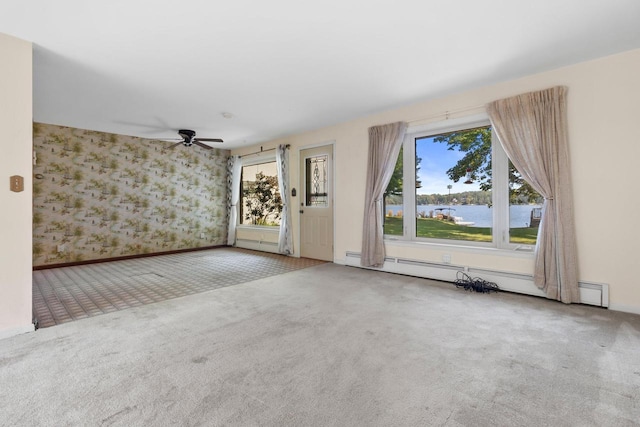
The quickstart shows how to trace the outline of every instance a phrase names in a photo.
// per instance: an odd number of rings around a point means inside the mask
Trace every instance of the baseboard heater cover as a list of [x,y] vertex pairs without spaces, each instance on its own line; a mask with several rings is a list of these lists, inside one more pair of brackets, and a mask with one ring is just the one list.
[[261,251],[265,252],[278,253],[278,244],[273,242],[269,242],[256,240],[244,239],[237,239],[235,246],[239,248]]
[[[473,276],[481,277],[482,279],[497,283],[501,290],[517,293],[545,297],[544,293],[533,284],[533,275],[457,265],[392,257],[385,257],[384,267],[373,269],[382,271],[451,282],[455,282],[457,273],[461,271]],[[579,281],[580,303],[602,307],[609,307],[609,288],[607,284]],[[358,252],[346,251],[345,265],[363,268],[360,264],[361,254]]]

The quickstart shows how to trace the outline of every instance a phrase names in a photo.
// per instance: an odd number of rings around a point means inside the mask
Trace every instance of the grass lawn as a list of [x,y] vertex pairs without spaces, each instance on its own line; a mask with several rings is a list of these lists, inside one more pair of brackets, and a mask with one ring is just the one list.
[[[417,237],[443,239],[449,239],[469,241],[488,242],[492,241],[491,227],[473,227],[457,225],[451,222],[430,218],[417,218]],[[538,228],[512,228],[510,232],[512,243],[535,245]],[[402,218],[392,217],[386,217],[384,229],[385,234],[394,235],[402,235],[403,222]]]

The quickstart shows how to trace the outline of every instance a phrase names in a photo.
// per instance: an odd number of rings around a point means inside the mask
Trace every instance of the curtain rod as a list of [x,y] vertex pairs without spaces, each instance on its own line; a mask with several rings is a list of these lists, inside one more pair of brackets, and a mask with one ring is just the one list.
[[[266,149],[263,150],[262,146],[261,146],[259,151],[254,152],[238,156],[241,158],[252,155],[259,154],[270,151],[276,150],[277,147]],[[288,149],[290,148],[290,144],[286,144],[285,148]]]
[[422,117],[409,120],[405,122],[410,123],[421,121],[443,117],[448,120],[450,115],[465,112],[481,109],[484,109],[485,105],[478,105],[474,106],[466,107],[454,110],[449,110],[442,113],[435,114],[430,116]]

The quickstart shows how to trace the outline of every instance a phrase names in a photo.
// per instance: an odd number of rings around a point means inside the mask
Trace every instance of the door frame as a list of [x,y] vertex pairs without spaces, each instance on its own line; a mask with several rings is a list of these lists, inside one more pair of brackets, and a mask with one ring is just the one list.
[[[301,176],[300,169],[301,152],[304,150],[318,148],[327,146],[331,146],[332,152],[332,160],[330,177],[331,179],[330,188],[333,201],[332,205],[333,227],[332,234],[333,248],[332,252],[333,262],[335,262],[336,257],[335,253],[336,223],[336,187],[335,183],[336,171],[336,145],[335,140],[331,140],[327,141],[298,147],[297,153],[298,155],[297,167],[298,171],[298,193],[301,197],[305,177]],[[301,233],[302,227],[300,209],[300,199],[298,196],[296,203],[296,208],[293,213],[297,218],[297,233],[294,244],[298,251],[299,257],[302,257],[301,248]]]

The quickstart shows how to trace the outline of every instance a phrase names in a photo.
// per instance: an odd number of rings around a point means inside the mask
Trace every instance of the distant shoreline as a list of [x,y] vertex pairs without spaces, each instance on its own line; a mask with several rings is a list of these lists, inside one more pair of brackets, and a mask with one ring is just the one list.
[[[438,208],[442,208],[446,209],[450,207],[452,212],[451,215],[462,217],[464,222],[473,222],[472,227],[493,227],[493,208],[483,204],[479,205],[469,205],[455,204],[449,205],[416,205],[417,214],[424,212],[426,215]],[[540,208],[540,205],[510,205],[510,228],[517,228],[528,227],[530,222],[532,208]],[[385,215],[388,216],[390,212],[397,217],[398,213],[403,211],[403,205],[386,205]]]

